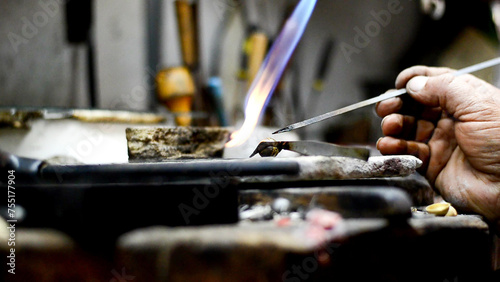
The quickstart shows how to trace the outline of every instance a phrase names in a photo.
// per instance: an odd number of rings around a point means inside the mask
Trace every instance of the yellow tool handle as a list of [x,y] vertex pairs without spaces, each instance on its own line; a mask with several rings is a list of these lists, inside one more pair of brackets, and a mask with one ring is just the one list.
[[192,108],[193,98],[195,91],[195,85],[192,77],[189,71],[186,67],[175,67],[162,70],[158,73],[156,78],[158,95],[159,100],[173,113],[177,114],[176,117],[176,123],[180,126],[187,126],[191,124],[191,117],[190,113]]
[[267,52],[268,42],[268,37],[262,32],[255,32],[250,36],[249,45],[248,68],[247,74],[248,76],[248,88],[249,88],[258,72]]
[[179,33],[180,39],[183,62],[188,68],[193,69],[197,66],[198,62],[197,60],[198,56],[196,33],[195,18],[193,7],[188,1],[184,0],[176,0],[175,3],[178,26]]

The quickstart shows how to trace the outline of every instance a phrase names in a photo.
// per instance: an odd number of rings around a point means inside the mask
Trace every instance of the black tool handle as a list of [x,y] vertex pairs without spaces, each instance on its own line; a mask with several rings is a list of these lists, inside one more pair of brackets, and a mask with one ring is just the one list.
[[[0,150],[0,169],[2,170],[2,174],[6,174],[9,171],[14,171],[16,178],[16,183],[31,184],[35,184],[39,182],[38,174],[39,168],[43,165],[43,161],[32,159],[20,157]],[[7,179],[7,177],[3,177],[2,180]]]

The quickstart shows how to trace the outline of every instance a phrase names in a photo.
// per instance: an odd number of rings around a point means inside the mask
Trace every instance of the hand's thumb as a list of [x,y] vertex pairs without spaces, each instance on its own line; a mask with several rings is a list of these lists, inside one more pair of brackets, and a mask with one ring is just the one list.
[[455,78],[452,74],[444,74],[443,75],[432,77],[421,76],[417,76],[411,79],[406,85],[407,91],[415,100],[424,105],[430,107],[440,107],[446,110],[454,112],[454,109],[449,108],[450,105],[445,104],[451,102],[447,99],[450,94],[450,92],[454,88],[450,88],[450,85]]
[[411,94],[419,95],[417,94],[424,89],[429,79],[428,77],[424,76],[417,76],[410,80],[407,85],[407,91]]

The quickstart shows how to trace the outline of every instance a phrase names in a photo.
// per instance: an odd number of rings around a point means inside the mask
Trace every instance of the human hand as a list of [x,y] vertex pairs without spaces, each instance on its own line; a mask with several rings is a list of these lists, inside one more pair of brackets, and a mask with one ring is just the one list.
[[423,160],[421,171],[444,199],[463,211],[481,214],[500,227],[500,89],[493,86],[471,75],[453,76],[451,69],[416,66],[401,72],[396,81],[396,89],[406,87],[409,96],[390,99],[379,103],[376,108],[378,115],[384,117],[381,127],[385,137],[378,140],[377,147],[382,154],[411,154]]

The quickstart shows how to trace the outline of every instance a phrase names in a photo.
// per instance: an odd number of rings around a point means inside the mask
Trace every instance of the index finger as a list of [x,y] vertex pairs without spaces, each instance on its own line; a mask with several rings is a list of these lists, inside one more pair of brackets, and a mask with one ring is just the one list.
[[427,107],[415,101],[409,96],[402,96],[389,99],[382,101],[376,104],[375,109],[378,116],[383,118],[388,115],[395,113],[399,113],[403,115],[410,115],[416,117],[417,119],[421,119],[433,122],[437,122],[440,118],[443,110],[439,107]]
[[396,89],[404,88],[410,79],[416,76],[438,76],[443,74],[450,73],[454,72],[455,70],[449,68],[443,67],[435,67],[419,66],[415,66],[404,70],[400,73],[396,79]]

